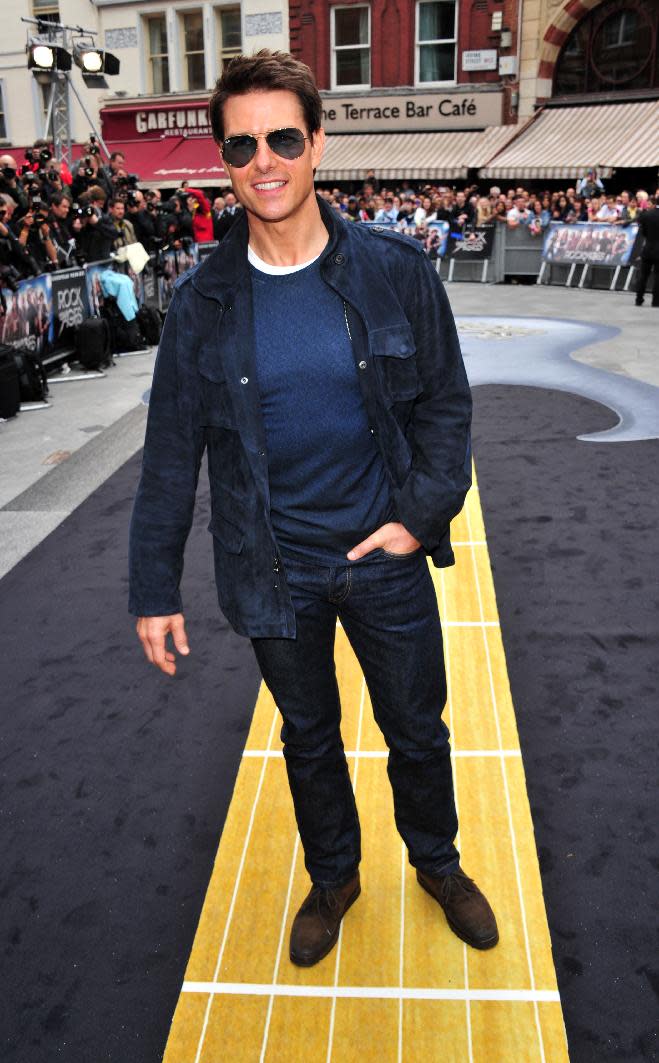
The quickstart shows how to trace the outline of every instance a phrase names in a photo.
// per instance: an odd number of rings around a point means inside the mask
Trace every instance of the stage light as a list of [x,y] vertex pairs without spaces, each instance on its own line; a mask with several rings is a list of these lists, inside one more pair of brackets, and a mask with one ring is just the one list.
[[113,76],[119,74],[120,64],[119,59],[111,53],[103,50],[94,48],[93,44],[85,41],[79,41],[74,44],[73,56],[75,63],[81,68],[83,80],[88,87],[93,89],[108,88],[104,75]]
[[81,54],[82,69],[89,73],[98,73],[101,71],[103,64],[103,56],[97,51],[88,51]]
[[71,69],[72,61],[70,53],[65,49],[38,38],[32,38],[27,45],[28,63],[28,68],[32,70],[35,75],[39,73],[51,73],[57,71],[67,71]]
[[45,45],[36,45],[33,50],[33,57],[35,66],[43,70],[53,69],[55,58],[53,49]]

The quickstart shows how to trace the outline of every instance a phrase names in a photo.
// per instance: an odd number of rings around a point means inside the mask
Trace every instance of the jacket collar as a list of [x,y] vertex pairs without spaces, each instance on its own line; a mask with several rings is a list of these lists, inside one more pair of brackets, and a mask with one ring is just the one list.
[[[247,252],[249,233],[247,213],[243,210],[224,238],[218,246],[195,270],[192,279],[193,287],[203,296],[224,303],[235,288],[246,282],[248,275],[248,265]],[[330,272],[335,263],[337,248],[347,242],[347,225],[321,197],[316,196],[322,219],[329,233],[329,240],[321,256],[321,266],[330,267]],[[345,254],[339,260],[339,266],[345,261]]]

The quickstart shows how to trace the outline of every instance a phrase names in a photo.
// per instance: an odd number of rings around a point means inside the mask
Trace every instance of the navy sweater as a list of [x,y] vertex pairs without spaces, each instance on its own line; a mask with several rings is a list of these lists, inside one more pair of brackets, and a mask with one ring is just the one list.
[[282,551],[305,554],[314,559],[346,563],[346,552],[388,520],[395,519],[385,467],[369,426],[359,384],[341,297],[323,282],[317,260],[294,272],[274,276],[251,265],[257,372],[266,436],[273,528]]

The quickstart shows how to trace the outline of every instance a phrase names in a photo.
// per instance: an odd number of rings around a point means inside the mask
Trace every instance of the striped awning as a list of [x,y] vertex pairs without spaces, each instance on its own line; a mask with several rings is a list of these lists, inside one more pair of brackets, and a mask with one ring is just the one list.
[[600,175],[607,178],[615,168],[629,167],[634,168],[659,166],[659,100],[611,104],[544,108],[521,135],[491,159],[479,173],[482,178],[531,180],[536,179],[577,179],[590,167],[597,166]]
[[379,180],[407,179],[412,180],[434,179],[449,180],[466,178],[469,167],[476,169],[483,165],[513,137],[518,130],[516,126],[498,126],[479,131],[462,132],[349,134],[328,136],[323,157],[316,173],[316,180],[362,180],[369,169],[374,170]]

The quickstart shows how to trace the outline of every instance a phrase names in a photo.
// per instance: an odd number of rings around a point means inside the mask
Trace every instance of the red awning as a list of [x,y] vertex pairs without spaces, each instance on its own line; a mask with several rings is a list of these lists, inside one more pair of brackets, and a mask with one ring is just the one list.
[[125,154],[127,172],[138,174],[140,187],[178,188],[186,179],[191,186],[206,187],[225,185],[230,182],[219,157],[217,146],[211,137],[164,137],[154,140],[135,140],[119,142],[107,142],[108,151],[121,151]]

